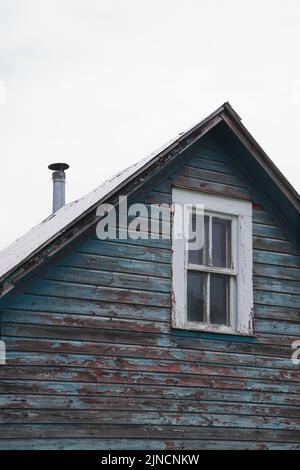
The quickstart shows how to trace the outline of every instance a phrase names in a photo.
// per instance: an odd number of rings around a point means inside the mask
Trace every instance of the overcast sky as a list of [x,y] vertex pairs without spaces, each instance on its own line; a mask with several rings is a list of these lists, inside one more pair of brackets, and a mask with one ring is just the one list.
[[0,0],[0,150],[1,172],[0,197],[0,250],[51,213],[52,183],[48,163],[62,161],[71,164],[67,174],[67,202],[84,195],[114,173],[143,157],[186,128],[197,122],[228,99],[242,118],[243,122],[288,179],[299,191],[300,69],[299,57],[300,35],[300,0],[147,0]]

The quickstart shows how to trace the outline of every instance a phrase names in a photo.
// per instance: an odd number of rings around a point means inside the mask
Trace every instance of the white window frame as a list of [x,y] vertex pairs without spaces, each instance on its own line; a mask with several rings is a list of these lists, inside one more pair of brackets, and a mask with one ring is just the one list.
[[[172,327],[181,329],[207,331],[230,334],[253,335],[253,282],[252,277],[253,273],[252,246],[252,203],[247,201],[208,194],[200,192],[178,188],[172,188],[173,215],[172,246],[173,255],[172,266]],[[217,268],[210,266],[191,265],[193,269],[203,272],[230,274],[230,325],[215,325],[203,322],[193,322],[187,321],[187,273],[188,259],[187,241],[184,237],[178,238],[174,235],[176,215],[176,209],[180,205],[188,206],[203,205],[204,211],[211,215],[232,220],[232,268]]]

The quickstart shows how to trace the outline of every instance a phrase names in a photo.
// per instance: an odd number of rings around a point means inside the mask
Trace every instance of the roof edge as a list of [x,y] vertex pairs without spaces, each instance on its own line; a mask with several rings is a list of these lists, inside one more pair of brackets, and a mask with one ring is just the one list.
[[[248,130],[242,123],[241,119],[232,107],[229,102],[224,102],[223,107],[226,113],[220,112],[221,115],[224,120],[242,142],[255,157],[264,169],[280,188],[285,195],[300,213],[300,195],[275,164]],[[236,125],[236,127],[229,122],[225,114],[227,113]],[[251,144],[247,146],[247,141]]]

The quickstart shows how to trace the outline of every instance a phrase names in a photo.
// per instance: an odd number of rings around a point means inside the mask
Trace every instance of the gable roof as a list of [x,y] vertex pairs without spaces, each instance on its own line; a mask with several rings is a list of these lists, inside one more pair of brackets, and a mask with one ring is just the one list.
[[[243,125],[240,118],[229,103],[224,103],[221,107],[199,123],[177,136],[165,145],[135,164],[118,173],[85,196],[66,205],[33,228],[5,249],[0,252],[0,282],[3,294],[7,291],[3,286],[8,277],[14,275],[13,283],[42,261],[38,254],[47,247],[94,209],[130,182],[148,170],[152,168],[163,159],[171,159],[176,150],[181,151],[191,145],[209,131],[217,126],[231,130],[230,145],[235,146],[238,151],[246,150],[256,164],[262,171],[263,180],[269,180],[274,184],[286,206],[291,210],[291,220],[297,231],[298,217],[300,209],[299,195]],[[34,257],[37,262],[30,262]],[[13,287],[11,283],[8,291]],[[247,159],[245,155],[245,163]]]

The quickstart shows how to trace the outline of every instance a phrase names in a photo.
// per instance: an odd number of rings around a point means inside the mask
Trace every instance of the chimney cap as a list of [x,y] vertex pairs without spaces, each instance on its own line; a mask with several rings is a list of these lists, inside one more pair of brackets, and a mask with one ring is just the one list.
[[66,163],[53,163],[48,166],[48,170],[49,169],[53,171],[63,171],[68,169],[69,167],[70,166]]

